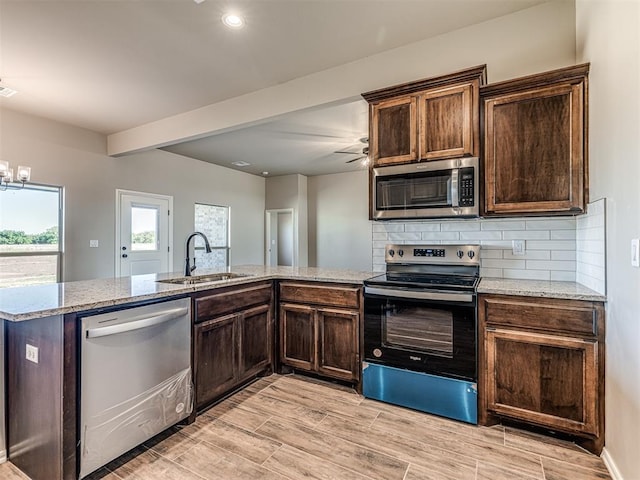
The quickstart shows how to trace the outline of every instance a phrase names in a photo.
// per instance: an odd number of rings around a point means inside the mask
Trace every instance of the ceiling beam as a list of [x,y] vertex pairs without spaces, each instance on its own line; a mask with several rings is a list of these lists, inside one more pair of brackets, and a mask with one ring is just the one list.
[[566,66],[575,62],[575,13],[572,2],[549,2],[511,14],[384,52],[281,84],[109,135],[107,139],[108,155],[119,156],[196,139],[257,124],[289,113],[326,105],[345,103],[360,98],[360,93],[402,83],[435,76],[486,63],[490,82]]

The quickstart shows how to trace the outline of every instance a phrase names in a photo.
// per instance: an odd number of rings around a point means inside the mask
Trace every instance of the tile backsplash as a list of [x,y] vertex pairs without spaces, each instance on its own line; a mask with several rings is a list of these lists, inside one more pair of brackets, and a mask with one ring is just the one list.
[[[489,218],[462,220],[428,220],[400,222],[371,222],[373,245],[373,270],[384,271],[384,247],[389,243],[430,243],[437,244],[468,243],[482,246],[479,274],[485,277],[510,278],[537,280],[575,281],[605,295],[605,198],[588,205],[586,214],[575,217],[536,217],[499,219]],[[513,255],[513,240],[524,240],[524,255]]]
[[[490,218],[461,220],[455,219],[410,221],[372,222],[373,258],[374,271],[385,271],[384,250],[387,243],[412,244],[442,244],[465,243],[481,245],[481,276],[503,278],[567,281],[575,281],[604,294],[604,199],[588,205],[587,214],[576,217],[537,217],[498,219]],[[523,240],[525,245],[524,255],[513,255],[513,240]]]
[[[372,227],[373,243],[373,266],[376,271],[384,271],[384,248],[387,243],[422,243],[426,244],[467,243],[481,245],[481,275],[487,277],[575,281],[576,277],[576,219],[572,217],[538,217],[527,219],[502,219],[432,220],[405,222],[374,222]],[[512,240],[522,240],[526,243],[524,255],[514,255],[512,249]]]
[[576,281],[602,294],[606,294],[605,241],[605,230],[606,200],[604,198],[589,204],[587,214],[577,217],[576,234]]

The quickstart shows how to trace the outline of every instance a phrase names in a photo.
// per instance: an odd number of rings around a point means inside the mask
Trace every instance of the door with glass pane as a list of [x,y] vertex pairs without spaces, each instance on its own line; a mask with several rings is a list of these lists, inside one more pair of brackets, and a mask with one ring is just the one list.
[[118,191],[119,215],[119,228],[117,274],[121,276],[125,276],[165,272],[171,271],[172,267],[170,247],[171,237],[171,197],[133,192]]

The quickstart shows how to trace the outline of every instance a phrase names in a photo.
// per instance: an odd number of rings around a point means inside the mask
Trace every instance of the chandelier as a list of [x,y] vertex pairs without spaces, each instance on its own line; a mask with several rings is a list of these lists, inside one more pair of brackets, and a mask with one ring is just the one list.
[[18,166],[16,175],[14,179],[14,169],[9,167],[9,163],[5,161],[0,161],[0,191],[4,191],[8,189],[16,189],[23,188],[25,183],[30,181],[31,168],[26,166]]

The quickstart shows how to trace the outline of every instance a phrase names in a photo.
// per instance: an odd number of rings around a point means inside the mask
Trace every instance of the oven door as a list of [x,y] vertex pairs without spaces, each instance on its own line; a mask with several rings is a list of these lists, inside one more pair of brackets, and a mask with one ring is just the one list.
[[476,340],[477,336],[476,317],[476,296],[472,293],[414,290],[395,287],[365,286],[364,357],[368,362],[453,378],[473,381],[477,380],[476,363]]

